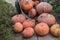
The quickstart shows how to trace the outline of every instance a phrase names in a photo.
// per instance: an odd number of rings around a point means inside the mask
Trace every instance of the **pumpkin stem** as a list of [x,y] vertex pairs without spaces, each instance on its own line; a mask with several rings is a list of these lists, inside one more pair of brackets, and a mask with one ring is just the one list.
[[29,0],[26,0],[26,4],[29,4]]
[[42,18],[43,18],[43,16],[39,16]]
[[46,18],[46,16],[41,16],[41,18]]
[[42,28],[44,25],[41,25]]
[[16,16],[19,17],[19,15]]
[[42,25],[40,26],[44,29],[45,28],[44,25]]

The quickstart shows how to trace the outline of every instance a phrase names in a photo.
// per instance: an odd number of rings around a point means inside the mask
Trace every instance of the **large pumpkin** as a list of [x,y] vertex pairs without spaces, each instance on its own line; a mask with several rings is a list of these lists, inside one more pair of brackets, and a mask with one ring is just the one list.
[[31,0],[21,0],[20,3],[20,4],[23,10],[24,9],[26,11],[30,10],[33,6],[34,4],[35,3]]
[[29,17],[35,17],[36,15],[36,11],[33,7],[29,12],[29,14],[28,12]]
[[35,20],[27,20],[23,22],[23,27],[25,28],[30,27],[34,27],[35,25]]
[[13,15],[12,19],[11,19],[13,23],[21,22],[21,23],[25,21],[26,19],[24,15],[23,14],[19,14],[14,16]]
[[20,23],[18,22],[14,24],[14,31],[17,32],[21,32],[23,29],[23,25]]
[[43,2],[39,3],[36,7],[36,9],[39,14],[42,13],[47,13],[52,11],[52,7],[49,3],[45,2]]
[[44,22],[48,24],[49,25],[55,24],[56,22],[56,20],[54,16],[50,14],[46,13],[41,13],[43,14],[39,15],[38,20],[38,22]]
[[35,32],[39,35],[47,35],[49,31],[49,26],[45,23],[40,23],[36,25],[34,29],[35,29]]
[[51,26],[50,31],[54,36],[60,36],[60,24],[55,24]]
[[22,33],[23,37],[29,37],[33,36],[34,32],[34,29],[29,27],[25,29],[24,29]]

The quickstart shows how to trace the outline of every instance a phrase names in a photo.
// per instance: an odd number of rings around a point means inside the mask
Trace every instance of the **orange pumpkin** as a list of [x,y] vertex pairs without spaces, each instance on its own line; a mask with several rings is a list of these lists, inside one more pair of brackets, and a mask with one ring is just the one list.
[[14,16],[13,15],[12,19],[11,19],[13,23],[21,22],[21,23],[25,21],[26,19],[24,15],[23,14],[19,14]]
[[26,11],[28,11],[33,7],[34,3],[32,0],[21,0],[20,3],[20,4],[23,10],[24,9]]
[[44,22],[48,24],[49,26],[55,24],[56,22],[56,20],[54,16],[50,14],[46,13],[41,13],[43,14],[39,15],[38,20],[38,22]]
[[54,36],[58,36],[59,38],[60,34],[60,24],[55,24],[51,26],[50,31]]
[[39,35],[43,35],[41,36],[46,35],[47,35],[49,31],[49,26],[45,23],[40,23],[36,25],[34,29],[35,29],[35,32]]
[[18,22],[14,24],[14,31],[17,32],[21,32],[23,29],[23,25],[20,23]]
[[34,27],[35,25],[35,20],[27,20],[23,22],[23,27],[25,28],[30,27]]
[[36,15],[36,11],[33,7],[29,12],[29,14],[28,12],[29,17],[35,17]]
[[53,6],[46,2],[43,2],[39,3],[36,7],[36,9],[39,14],[42,13],[46,13],[51,12],[53,7],[51,7]]
[[24,30],[22,33],[23,37],[29,37],[33,36],[34,32],[34,29],[29,27],[25,29]]

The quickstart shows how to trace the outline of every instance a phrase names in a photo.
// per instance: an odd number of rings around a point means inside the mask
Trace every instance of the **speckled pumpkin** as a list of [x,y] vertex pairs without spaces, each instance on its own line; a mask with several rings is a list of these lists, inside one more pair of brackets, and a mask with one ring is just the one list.
[[38,20],[38,22],[44,22],[48,24],[49,26],[55,24],[56,22],[56,20],[54,16],[50,14],[46,13],[41,13],[43,14],[39,15]]
[[29,11],[28,16],[31,17],[35,17],[36,15],[36,10],[33,8]]
[[30,27],[34,27],[35,25],[35,20],[27,20],[23,22],[23,27],[25,28]]
[[22,33],[23,37],[32,37],[34,33],[34,29],[29,27],[25,29],[24,29]]
[[20,3],[20,4],[23,10],[24,9],[26,11],[30,10],[33,6],[34,4],[35,3],[31,0],[21,0]]
[[43,36],[48,34],[49,30],[49,26],[45,23],[40,23],[36,25],[34,29],[35,29],[35,31],[38,35],[42,35]]
[[53,8],[52,5],[46,2],[43,2],[39,3],[36,7],[36,9],[39,15],[41,13],[46,13],[51,12]]
[[21,22],[21,23],[25,21],[26,19],[24,15],[23,14],[19,14],[14,16],[13,15],[12,19],[11,19],[13,23]]
[[50,31],[54,36],[58,36],[59,38],[60,34],[60,24],[55,24],[51,26]]
[[21,32],[23,29],[23,25],[19,22],[18,22],[14,24],[14,31],[17,32]]

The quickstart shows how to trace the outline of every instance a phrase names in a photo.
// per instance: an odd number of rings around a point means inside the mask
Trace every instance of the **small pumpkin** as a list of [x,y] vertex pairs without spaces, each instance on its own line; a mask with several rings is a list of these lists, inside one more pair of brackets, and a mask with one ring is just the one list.
[[46,13],[51,12],[53,7],[52,6],[52,5],[46,2],[43,2],[39,3],[36,7],[36,9],[39,15],[41,13]]
[[27,20],[23,22],[23,27],[25,28],[30,27],[34,27],[35,25],[35,20]]
[[28,37],[26,38],[31,37],[32,37],[34,33],[34,29],[29,27],[25,29],[24,29],[22,33],[23,37]]
[[42,35],[43,36],[48,34],[49,30],[49,26],[45,23],[40,23],[36,25],[34,29],[35,29],[35,31],[38,35]]
[[33,7],[34,3],[32,0],[21,0],[20,3],[21,6],[23,10],[28,11]]
[[54,16],[50,14],[46,13],[41,13],[43,14],[39,15],[38,20],[38,22],[43,22],[48,24],[49,26],[55,24],[56,22],[56,20]]
[[29,14],[28,12],[29,17],[35,17],[36,15],[36,11],[33,7],[29,12]]
[[55,24],[51,26],[50,31],[53,35],[59,37],[60,35],[60,24]]
[[18,22],[14,24],[14,31],[17,32],[21,32],[23,29],[23,25],[19,22]]
[[21,22],[21,23],[25,21],[26,19],[24,15],[22,14],[18,14],[14,16],[13,16],[11,20],[12,20],[13,23]]

